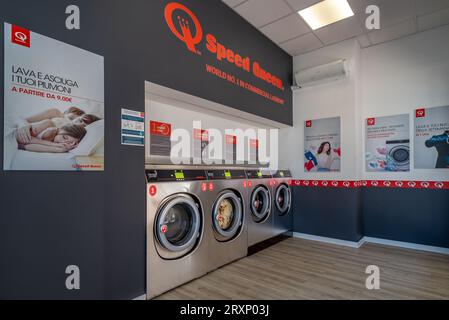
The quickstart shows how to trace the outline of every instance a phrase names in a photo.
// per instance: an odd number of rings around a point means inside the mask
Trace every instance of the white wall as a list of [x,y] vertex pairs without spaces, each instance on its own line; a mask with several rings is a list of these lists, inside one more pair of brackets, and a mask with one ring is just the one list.
[[[361,50],[356,41],[350,40],[303,55],[294,58],[294,71],[300,70],[339,59],[347,59],[350,66],[350,75],[348,80],[298,90],[294,92],[294,128],[281,129],[281,166],[291,168],[296,179],[372,179],[449,180],[449,170],[439,170],[436,176],[435,171],[413,170],[413,162],[411,172],[383,173],[364,173],[364,124],[366,118],[387,115],[410,113],[411,140],[413,137],[413,116],[415,108],[449,105],[449,26],[445,26],[408,37]],[[303,121],[332,116],[342,116],[342,173],[305,173],[303,167]]]
[[[282,158],[281,167],[291,168],[294,177],[300,179],[357,179],[357,168],[358,164],[356,157],[358,153],[359,145],[355,134],[356,130],[357,116],[356,106],[357,92],[356,87],[358,79],[359,60],[358,47],[354,41],[347,41],[336,45],[294,58],[294,72],[340,59],[346,59],[349,71],[349,78],[341,81],[301,89],[293,92],[294,120],[294,127],[281,129],[280,138],[280,147]],[[304,129],[304,121],[337,116],[341,117],[341,146],[342,150],[341,167],[341,172],[331,172],[327,173],[319,172],[304,172],[303,161]]]
[[[223,146],[223,158],[225,153],[225,129],[240,129],[244,131],[248,129],[253,129],[257,132],[258,129],[265,129],[269,135],[269,130],[275,128],[257,122],[249,121],[239,117],[234,117],[228,114],[222,113],[207,109],[185,102],[155,96],[147,95],[146,104],[146,123],[153,121],[168,123],[172,124],[172,130],[179,129],[186,129],[192,137],[193,135],[193,125],[194,121],[201,121],[201,128],[206,130],[215,129],[220,131],[223,138],[222,142]],[[167,159],[163,159],[148,156],[149,150],[147,147],[146,152],[147,163],[166,163]],[[149,146],[150,139],[150,135],[146,134],[146,145]],[[269,153],[270,143],[269,138],[266,147]],[[248,153],[248,148],[244,150]]]
[[[383,115],[410,114],[411,146],[413,151],[414,125],[414,109],[449,105],[449,26],[446,26],[362,50],[361,78],[362,82],[361,93],[361,105],[362,125],[366,124],[364,119]],[[449,180],[449,170],[438,169],[437,175],[435,170],[415,170],[412,156],[410,172],[382,173],[365,172],[365,178],[369,180],[376,179],[421,180]],[[363,166],[364,158],[359,160]]]

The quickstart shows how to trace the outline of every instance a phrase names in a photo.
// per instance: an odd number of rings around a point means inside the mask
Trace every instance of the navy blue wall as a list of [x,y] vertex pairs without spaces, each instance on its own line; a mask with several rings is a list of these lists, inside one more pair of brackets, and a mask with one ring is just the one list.
[[449,248],[449,190],[443,190],[376,188],[350,189],[334,188],[294,187],[294,231],[309,234],[345,240],[356,241],[365,236]]
[[294,231],[297,232],[352,241],[358,241],[363,236],[362,223],[361,191],[357,189],[329,188],[301,187],[294,187],[293,198],[294,226]]
[[449,190],[404,189],[370,188],[363,188],[363,212],[364,232],[366,236],[429,245],[449,248]]

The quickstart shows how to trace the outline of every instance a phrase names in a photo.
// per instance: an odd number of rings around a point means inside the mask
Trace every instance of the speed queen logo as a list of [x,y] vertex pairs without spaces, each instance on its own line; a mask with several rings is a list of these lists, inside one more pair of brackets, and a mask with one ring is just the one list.
[[[179,3],[172,2],[166,5],[164,12],[164,16],[167,24],[171,32],[180,40],[185,43],[189,51],[198,55],[203,55],[197,48],[203,39],[203,29],[201,24],[195,14],[187,7]],[[206,49],[220,62],[226,62],[236,67],[252,74],[256,77],[283,91],[284,87],[283,81],[278,77],[269,72],[258,62],[251,59],[251,57],[243,55],[223,44],[219,41],[215,35],[209,33],[205,35],[206,43]]]
[[[165,19],[170,29],[175,36],[179,39],[184,42],[189,50],[194,53],[199,54],[195,46],[200,43],[203,37],[202,27],[197,17],[193,13],[190,9],[181,4],[173,2],[168,4],[165,9],[164,16],[165,14]],[[194,32],[196,36],[193,36],[189,20],[179,15],[176,16],[176,20],[180,26],[181,32],[176,28],[174,21],[174,13],[176,9],[182,11],[189,16],[194,25],[195,29]]]
[[24,28],[14,25],[12,25],[11,34],[11,42],[19,45],[24,46],[29,48],[30,46],[30,31]]

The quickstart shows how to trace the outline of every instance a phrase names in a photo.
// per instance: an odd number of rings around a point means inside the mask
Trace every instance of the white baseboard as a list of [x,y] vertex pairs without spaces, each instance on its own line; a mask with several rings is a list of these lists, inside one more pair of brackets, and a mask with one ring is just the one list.
[[378,238],[368,237],[363,237],[357,242],[325,237],[307,234],[301,233],[293,232],[293,237],[309,240],[316,241],[333,244],[355,248],[359,248],[365,243],[372,243],[403,248],[416,250],[436,253],[449,255],[449,248],[440,247],[424,245],[412,243],[391,240]]
[[363,243],[363,238],[359,241],[357,242],[338,239],[319,236],[301,233],[293,232],[293,237],[309,240],[323,242],[333,244],[350,247],[355,248],[359,248]]
[[140,296],[139,296],[132,299],[133,300],[147,300],[147,298],[145,294]]
[[416,250],[444,254],[449,255],[449,248],[440,247],[411,243],[385,239],[369,237],[364,237],[365,242],[385,245],[398,247]]

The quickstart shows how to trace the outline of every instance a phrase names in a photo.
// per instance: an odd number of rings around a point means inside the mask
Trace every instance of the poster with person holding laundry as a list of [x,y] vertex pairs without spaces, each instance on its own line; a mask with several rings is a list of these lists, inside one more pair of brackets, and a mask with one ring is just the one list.
[[22,27],[5,23],[4,28],[5,65],[4,88],[4,170],[25,170],[100,171],[104,170],[104,60],[101,56],[39,34]]
[[341,157],[340,126],[340,117],[336,117],[330,118],[304,121],[304,168],[305,172],[339,172],[341,167],[340,162]]

